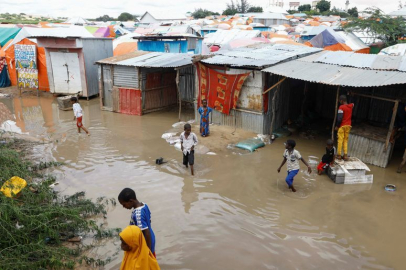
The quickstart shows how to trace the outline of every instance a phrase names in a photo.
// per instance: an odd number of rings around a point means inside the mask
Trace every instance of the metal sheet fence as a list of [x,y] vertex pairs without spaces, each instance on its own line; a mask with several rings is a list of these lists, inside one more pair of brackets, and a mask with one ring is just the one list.
[[138,68],[134,67],[126,66],[120,66],[116,65],[115,67],[114,65],[114,73],[113,71],[114,77],[114,85],[117,86],[122,87],[139,88]]

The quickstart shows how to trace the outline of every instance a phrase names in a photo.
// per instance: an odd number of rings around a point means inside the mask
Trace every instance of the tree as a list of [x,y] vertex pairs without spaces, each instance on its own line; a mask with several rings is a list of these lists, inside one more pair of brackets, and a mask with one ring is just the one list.
[[102,16],[101,16],[95,19],[97,21],[101,21],[105,22],[109,21],[113,21],[116,20],[108,15],[104,15]]
[[376,38],[381,40],[388,46],[392,45],[397,44],[400,38],[404,37],[406,27],[406,23],[401,17],[393,18],[391,16],[383,14],[383,11],[378,8],[373,7],[366,9],[363,13],[367,14],[366,19],[354,18],[348,23],[344,27],[344,31],[362,31]]
[[125,12],[124,12],[120,14],[118,18],[118,21],[130,21],[134,20],[134,16],[132,14]]
[[331,6],[331,2],[330,1],[322,0],[321,1],[317,3],[316,8],[321,12],[329,11]]
[[301,5],[298,7],[298,11],[300,12],[309,11],[311,10],[311,5],[309,4],[303,4],[305,5]]
[[206,9],[198,8],[200,9],[195,9],[195,11],[190,15],[196,19],[203,18],[204,18],[208,16],[216,15],[220,15],[219,13],[210,11]]
[[248,10],[247,12],[259,12],[259,13],[263,12],[263,8],[259,6],[251,6]]
[[[236,1],[236,3],[235,4],[233,0],[231,0],[231,2],[227,4],[227,9],[223,11],[223,15],[228,15],[226,16],[234,15],[237,13],[247,13],[251,6],[248,2],[248,0],[240,0],[240,2]],[[258,8],[257,6],[256,8]]]
[[347,13],[352,17],[357,18],[358,16],[358,11],[357,7],[352,7],[354,8],[348,9]]

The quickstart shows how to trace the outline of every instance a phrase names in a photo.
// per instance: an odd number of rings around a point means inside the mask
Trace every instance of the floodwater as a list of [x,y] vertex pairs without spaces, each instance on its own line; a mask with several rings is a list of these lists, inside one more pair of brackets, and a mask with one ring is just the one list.
[[[285,172],[278,174],[276,170],[282,161],[283,145],[282,139],[252,154],[234,155],[231,150],[214,156],[196,155],[196,177],[190,177],[190,172],[181,166],[181,153],[162,139],[161,135],[177,121],[177,112],[157,112],[140,117],[100,111],[98,99],[80,102],[84,110],[84,124],[92,132],[90,137],[77,133],[72,111],[59,111],[53,98],[34,98],[13,99],[13,105],[7,105],[16,117],[16,124],[24,132],[52,139],[54,143],[37,146],[35,154],[39,160],[56,160],[66,164],[52,171],[59,176],[57,189],[68,195],[83,190],[92,198],[101,196],[116,197],[123,188],[130,187],[136,191],[138,199],[148,204],[152,213],[152,225],[155,232],[157,259],[162,269],[396,269],[403,269],[405,261],[404,255],[406,215],[405,179],[406,173],[396,175],[396,167],[401,160],[396,157],[385,170],[370,165],[374,178],[374,184],[336,185],[325,176],[307,176],[302,170],[295,180],[296,193],[289,192],[284,182]],[[113,261],[104,269],[118,269],[123,255],[121,251],[117,253],[119,242],[110,240],[100,243],[94,253],[102,257],[113,256]],[[305,156],[322,156],[324,149],[324,139],[308,140],[293,136],[297,143],[297,149]],[[106,226],[123,228],[129,223],[130,211],[118,206],[109,208]],[[398,191],[391,193],[385,191],[384,186],[389,183],[398,186]],[[169,162],[160,166],[154,164],[157,157],[163,157]]]

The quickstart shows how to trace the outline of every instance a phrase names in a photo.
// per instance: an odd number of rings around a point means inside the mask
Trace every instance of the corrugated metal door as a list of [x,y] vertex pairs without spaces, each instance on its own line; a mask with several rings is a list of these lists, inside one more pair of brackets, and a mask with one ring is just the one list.
[[103,72],[103,86],[104,84],[103,93],[103,105],[104,107],[112,109],[113,105],[112,94],[113,83],[111,73],[111,66],[105,66],[105,64],[102,68]]
[[138,76],[138,69],[134,67],[122,66],[114,66],[114,86],[125,87],[127,87],[139,89]]
[[120,96],[120,112],[125,114],[136,115],[141,115],[142,113],[141,91],[137,89],[125,88],[119,88]]
[[78,54],[76,53],[52,52],[50,54],[51,58],[53,77],[54,85],[54,89],[55,93],[74,94],[82,91],[81,74],[80,70]]

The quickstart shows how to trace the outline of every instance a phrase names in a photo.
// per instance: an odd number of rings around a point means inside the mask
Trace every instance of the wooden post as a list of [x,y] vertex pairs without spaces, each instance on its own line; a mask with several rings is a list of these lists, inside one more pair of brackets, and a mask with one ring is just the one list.
[[280,90],[280,85],[278,85],[276,90],[272,99],[272,117],[270,129],[270,133],[271,137],[273,133],[273,128],[275,120],[276,109],[275,108],[276,100],[275,102],[276,98],[276,97],[278,93],[279,88]]
[[283,78],[275,84],[263,92],[262,94],[265,94],[274,88],[278,86],[286,80],[286,77]]
[[176,79],[176,83],[178,92],[179,104],[179,123],[181,120],[181,96],[179,84],[179,69],[177,70]]
[[334,134],[336,122],[338,110],[338,102],[339,96],[340,86],[338,86],[336,96],[336,100],[335,113],[332,129],[332,136],[331,138],[334,142]]
[[396,119],[397,111],[399,103],[399,100],[396,100],[390,124],[386,140],[385,145],[384,152],[386,152],[388,148],[392,131],[394,127],[395,119]]

